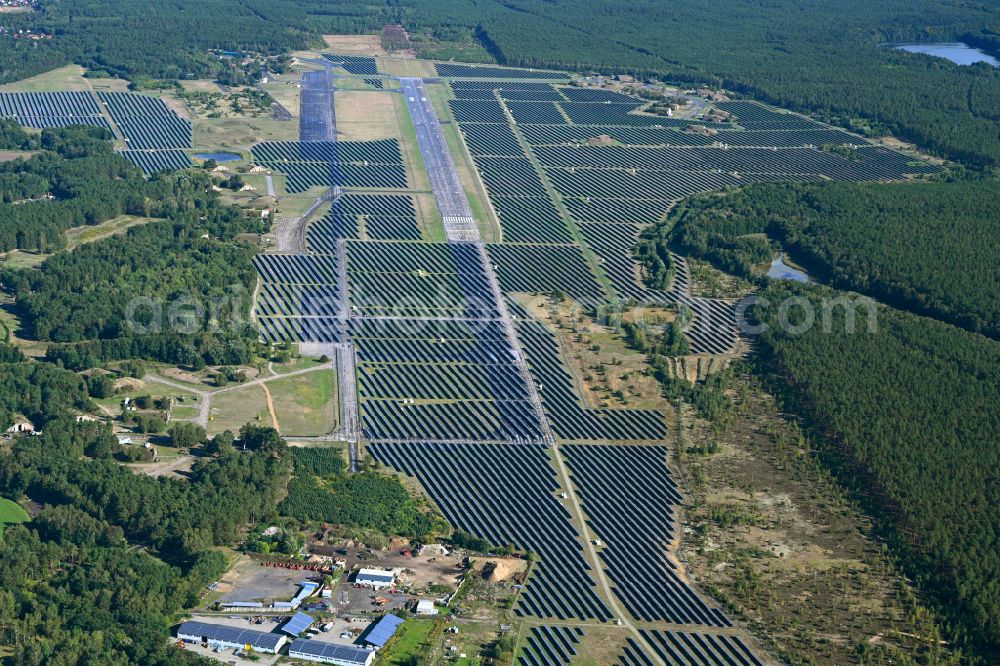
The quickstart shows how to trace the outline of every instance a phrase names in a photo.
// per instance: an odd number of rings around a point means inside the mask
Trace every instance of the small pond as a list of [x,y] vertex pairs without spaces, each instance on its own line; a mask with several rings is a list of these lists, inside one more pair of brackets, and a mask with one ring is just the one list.
[[784,256],[780,255],[772,260],[767,274],[769,278],[802,282],[809,282],[809,276],[801,270],[790,266],[784,263]]
[[946,42],[944,43],[890,43],[885,46],[913,53],[920,53],[932,56],[944,58],[959,65],[969,65],[979,62],[985,62],[995,66],[1000,66],[1000,61],[977,48],[973,47],[961,42]]

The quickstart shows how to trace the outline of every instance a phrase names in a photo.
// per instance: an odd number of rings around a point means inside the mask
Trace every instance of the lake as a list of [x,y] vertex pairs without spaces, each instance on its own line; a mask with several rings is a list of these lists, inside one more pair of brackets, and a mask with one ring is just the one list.
[[240,160],[241,156],[238,154],[227,152],[212,152],[208,153],[201,153],[195,154],[195,157],[205,160],[214,160],[217,162],[227,162]]
[[995,66],[1000,66],[1000,61],[979,49],[960,42],[949,42],[945,43],[891,43],[885,45],[912,53],[920,53],[943,58],[960,65],[969,65],[979,62],[985,62]]
[[787,265],[783,262],[784,256],[780,255],[772,260],[767,274],[769,278],[802,282],[809,282],[809,277],[805,272]]

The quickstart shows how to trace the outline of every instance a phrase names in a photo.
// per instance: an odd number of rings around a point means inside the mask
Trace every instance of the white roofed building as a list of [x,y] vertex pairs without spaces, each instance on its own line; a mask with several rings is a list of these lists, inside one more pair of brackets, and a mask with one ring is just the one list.
[[354,583],[371,587],[375,589],[380,589],[393,586],[395,582],[395,576],[394,572],[388,570],[372,569],[360,569],[355,576]]

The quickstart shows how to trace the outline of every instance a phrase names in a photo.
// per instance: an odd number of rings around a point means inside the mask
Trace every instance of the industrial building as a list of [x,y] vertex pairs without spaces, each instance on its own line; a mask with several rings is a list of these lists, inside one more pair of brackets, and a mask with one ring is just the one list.
[[289,657],[299,659],[340,666],[369,666],[376,656],[374,651],[352,646],[329,643],[315,640],[303,639],[297,639],[292,642],[289,649]]
[[276,653],[287,641],[286,637],[277,634],[195,621],[183,622],[178,628],[177,635],[179,639],[188,643],[198,644],[205,643],[212,647],[217,647],[225,649],[242,649],[249,646],[256,651],[267,653]]
[[297,636],[308,629],[314,622],[313,618],[306,614],[301,612],[297,612],[281,627],[281,631],[293,637]]
[[369,586],[375,589],[380,589],[393,586],[395,582],[395,576],[392,571],[373,569],[360,569],[355,576],[355,583],[361,585]]
[[376,622],[369,626],[367,630],[360,636],[360,642],[376,650],[384,646],[394,634],[400,625],[404,623],[403,619],[393,614],[386,614]]

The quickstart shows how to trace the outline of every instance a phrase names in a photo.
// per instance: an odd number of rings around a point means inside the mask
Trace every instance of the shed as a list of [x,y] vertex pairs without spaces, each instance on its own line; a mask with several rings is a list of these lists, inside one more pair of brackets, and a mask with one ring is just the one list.
[[314,622],[313,618],[306,614],[301,612],[297,612],[281,627],[281,631],[291,636],[296,637],[300,634],[308,629]]
[[380,620],[372,624],[360,638],[361,643],[371,646],[376,649],[383,647],[394,634],[400,625],[404,623],[404,619],[392,614],[388,614],[383,616]]

